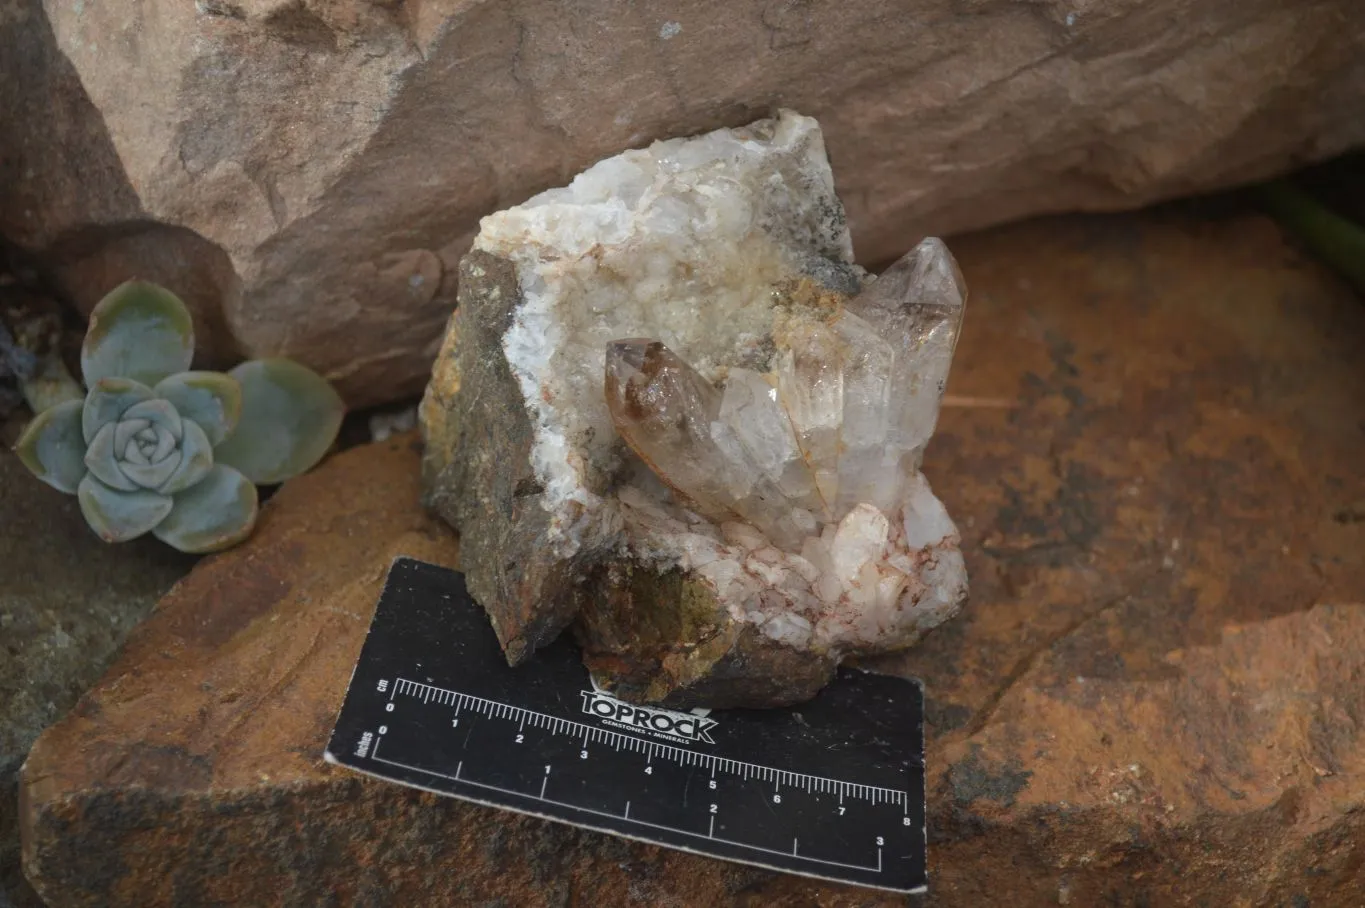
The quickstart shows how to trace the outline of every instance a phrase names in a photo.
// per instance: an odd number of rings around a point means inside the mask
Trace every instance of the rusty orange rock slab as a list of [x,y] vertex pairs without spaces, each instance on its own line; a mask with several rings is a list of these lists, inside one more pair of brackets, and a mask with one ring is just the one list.
[[968,237],[956,247],[974,292],[950,392],[971,399],[1005,399],[1014,406],[945,409],[925,471],[962,527],[973,593],[968,611],[917,649],[882,667],[925,678],[932,707],[931,873],[943,904],[982,904],[1007,883],[978,862],[992,850],[1026,875],[1008,888],[1019,904],[1292,904],[1365,904],[1365,851],[1351,840],[1360,832],[1365,746],[1356,723],[1365,707],[1365,524],[1358,516],[1365,493],[1365,305],[1288,246],[1271,223],[1255,216],[1202,215],[1187,206],[1133,217],[1058,219]]
[[[1287,245],[1271,223],[1250,213],[1185,207],[1127,216],[1049,219],[962,238],[953,244],[973,291],[945,410],[925,470],[962,528],[973,590],[967,611],[914,650],[877,667],[923,678],[929,695],[931,906],[1365,904],[1365,683],[1365,305]],[[52,904],[669,905],[891,906],[905,900],[654,848],[362,779],[319,760],[390,559],[401,553],[453,565],[455,538],[419,507],[418,454],[407,439],[349,451],[280,490],[247,545],[207,560],[167,596],[102,683],[37,743],[23,773],[26,871]]]

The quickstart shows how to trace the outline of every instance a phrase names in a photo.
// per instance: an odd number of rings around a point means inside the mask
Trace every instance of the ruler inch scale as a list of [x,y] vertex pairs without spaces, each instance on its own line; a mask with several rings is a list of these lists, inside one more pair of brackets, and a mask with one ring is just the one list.
[[923,742],[923,691],[915,681],[842,669],[834,682],[810,702],[779,710],[677,711],[624,703],[594,687],[572,642],[562,638],[516,668],[508,666],[485,615],[467,594],[461,574],[407,557],[393,562],[324,759],[379,778],[457,798],[704,855],[819,878],[906,893],[923,892],[927,884]]

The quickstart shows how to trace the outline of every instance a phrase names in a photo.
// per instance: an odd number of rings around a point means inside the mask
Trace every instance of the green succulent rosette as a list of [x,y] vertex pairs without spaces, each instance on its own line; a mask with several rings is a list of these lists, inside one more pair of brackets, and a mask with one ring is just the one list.
[[87,397],[61,403],[38,414],[15,446],[22,461],[37,477],[63,492],[76,494],[87,523],[107,542],[123,542],[150,533],[183,552],[202,553],[227,548],[250,535],[258,513],[257,484],[275,484],[310,468],[331,448],[344,414],[344,404],[331,386],[314,372],[287,359],[249,360],[227,373],[189,371],[194,349],[192,318],[180,298],[159,286],[133,281],[116,288],[94,308],[80,355]]

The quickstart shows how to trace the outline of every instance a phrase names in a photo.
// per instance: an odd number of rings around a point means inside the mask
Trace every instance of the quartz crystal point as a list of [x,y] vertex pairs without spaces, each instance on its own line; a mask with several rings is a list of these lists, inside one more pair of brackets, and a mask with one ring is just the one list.
[[764,528],[780,545],[795,545],[805,535],[792,520],[793,505],[743,447],[743,443],[718,420],[722,409],[722,394],[661,342],[628,338],[611,343],[607,349],[605,386],[609,410],[619,433],[661,479],[705,516],[718,523],[739,520]]
[[890,447],[902,452],[914,469],[918,469],[926,445],[935,428],[940,405],[957,341],[966,303],[966,284],[954,259],[941,239],[928,238],[885,271],[869,288],[850,300],[848,311],[875,326],[876,331],[891,344],[894,358],[889,377],[890,389],[886,439]]
[[833,507],[837,497],[840,436],[843,412],[843,346],[829,325],[807,318],[774,338],[783,354],[776,374],[777,400],[790,422],[806,467],[821,502],[821,515],[827,519],[834,518]]
[[609,343],[606,358],[607,404],[618,432],[662,480],[703,515],[716,522],[741,520],[764,532],[774,544],[794,551],[823,524],[837,523],[856,508],[866,504],[893,518],[898,514],[934,428],[964,310],[965,286],[951,255],[940,240],[928,238],[844,306],[795,308],[779,313],[774,331],[775,370],[766,376],[744,368],[731,369],[720,390],[660,342],[639,338]]

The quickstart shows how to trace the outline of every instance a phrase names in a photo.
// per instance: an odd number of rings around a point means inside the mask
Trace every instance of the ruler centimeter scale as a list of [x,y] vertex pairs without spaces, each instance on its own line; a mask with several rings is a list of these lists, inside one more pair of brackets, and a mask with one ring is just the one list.
[[411,559],[394,562],[331,739],[327,760],[406,785],[689,851],[801,874],[903,892],[924,890],[925,856],[922,690],[912,681],[845,670],[814,700],[789,709],[679,712],[624,703],[594,687],[571,644],[563,639],[516,668],[508,667],[485,616],[466,594],[461,574]]

